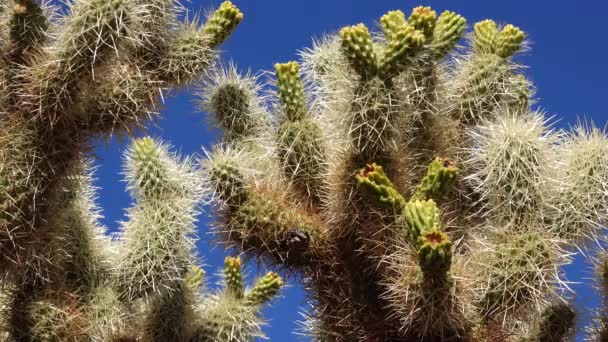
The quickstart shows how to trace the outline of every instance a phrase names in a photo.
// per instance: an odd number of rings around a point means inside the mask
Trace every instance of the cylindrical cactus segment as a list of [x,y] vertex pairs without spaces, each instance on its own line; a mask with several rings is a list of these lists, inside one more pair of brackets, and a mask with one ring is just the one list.
[[366,78],[374,76],[377,72],[378,56],[370,33],[367,27],[363,24],[357,24],[359,25],[345,27],[340,30],[341,45],[342,51],[350,63],[352,68],[361,76]]
[[210,158],[207,165],[210,185],[213,190],[213,196],[217,196],[220,200],[229,206],[237,206],[246,200],[247,196],[246,185],[243,173],[241,171],[236,159],[232,158],[226,158],[219,157],[215,158]]
[[438,229],[432,229],[421,232],[423,233],[418,238],[418,244],[419,246],[417,252],[421,269],[425,275],[443,275],[450,269],[452,256],[451,251],[452,243],[447,235]]
[[397,209],[401,211],[406,204],[406,201],[394,186],[383,170],[382,166],[372,163],[359,171],[355,177],[357,183],[361,187],[377,201],[384,205]]
[[292,61],[284,64],[275,64],[275,68],[277,80],[277,84],[278,92],[286,114],[287,120],[292,121],[298,121],[304,119],[307,114],[306,105],[298,63]]
[[429,47],[432,52],[435,59],[441,59],[451,51],[456,45],[456,44],[462,35],[466,27],[466,19],[454,12],[448,11],[444,11],[439,17],[436,22],[432,40]]
[[406,25],[403,29],[398,31],[391,41],[389,41],[379,60],[378,66],[379,72],[382,77],[389,78],[393,77],[399,74],[409,62],[409,59],[415,55],[423,45],[425,41],[425,37],[422,31],[417,30],[413,25]]
[[227,294],[235,297],[236,298],[242,298],[244,293],[244,288],[242,271],[241,266],[241,259],[237,257],[226,257],[225,262],[225,269],[224,271],[226,287],[225,288]]
[[498,35],[496,42],[496,54],[503,58],[507,58],[518,52],[525,37],[525,33],[518,28],[508,23],[501,31]]
[[438,157],[428,166],[427,173],[423,178],[412,197],[412,200],[423,200],[439,196],[448,191],[456,178],[458,171],[458,169],[452,161]]
[[263,277],[262,277],[246,295],[245,298],[245,302],[249,305],[260,305],[265,303],[269,301],[276,296],[278,292],[284,284],[284,283],[280,276],[273,272],[269,272]]
[[427,200],[415,200],[408,202],[404,210],[404,217],[407,223],[410,236],[410,241],[417,243],[419,237],[425,232],[439,230],[441,223],[441,213],[435,202],[431,199]]
[[403,12],[399,10],[390,11],[385,14],[381,17],[380,22],[382,29],[387,40],[389,41],[393,40],[397,33],[401,30],[407,25],[407,21]]
[[209,47],[214,48],[223,43],[230,35],[243,19],[244,15],[231,1],[225,1],[220,6],[208,19],[203,28],[203,34],[207,37],[208,45]]
[[193,265],[190,270],[186,275],[185,280],[186,285],[192,293],[198,293],[204,285],[205,277],[205,271],[199,267],[195,265]]
[[432,39],[435,27],[437,20],[437,16],[435,11],[430,7],[423,6],[419,6],[414,8],[408,20],[408,24],[413,26],[417,30],[422,31],[427,39]]
[[133,143],[133,149],[134,175],[133,179],[137,182],[137,187],[145,194],[151,194],[164,188],[168,181],[168,177],[166,167],[162,163],[160,151],[153,139],[149,137],[145,137],[137,140]]
[[496,23],[492,20],[487,19],[476,23],[474,26],[474,46],[475,52],[479,54],[484,53],[492,53],[495,51],[496,43],[499,33],[498,28]]

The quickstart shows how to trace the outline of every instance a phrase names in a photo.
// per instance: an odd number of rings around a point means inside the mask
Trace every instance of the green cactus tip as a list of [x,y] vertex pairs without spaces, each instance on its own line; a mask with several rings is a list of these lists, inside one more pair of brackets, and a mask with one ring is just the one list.
[[275,69],[277,80],[277,86],[279,95],[282,103],[285,108],[286,114],[289,121],[298,121],[303,119],[306,115],[306,108],[302,83],[300,76],[300,71],[298,63],[292,61],[284,64],[279,63],[275,64]]
[[187,274],[185,279],[187,286],[193,293],[197,293],[203,285],[204,281],[205,274],[204,270],[197,266],[192,266],[190,270]]
[[496,54],[503,58],[507,58],[511,56],[520,50],[523,41],[525,37],[524,32],[517,27],[510,24],[507,24],[498,35],[496,46]]
[[237,257],[226,257],[225,262],[225,275],[226,289],[230,294],[236,298],[243,298],[243,279],[241,267],[241,259]]
[[477,53],[493,53],[503,58],[507,58],[519,51],[525,36],[524,32],[511,24],[507,25],[499,32],[496,23],[491,20],[485,20],[475,24],[474,30],[475,34],[474,48]]
[[269,272],[264,276],[263,276],[247,294],[245,300],[248,305],[260,305],[265,303],[269,301],[276,296],[279,290],[283,287],[284,283],[280,276],[273,272]]
[[420,266],[424,274],[445,274],[450,269],[451,263],[451,248],[452,244],[447,234],[437,229],[433,229],[422,232],[418,240],[418,256]]
[[208,39],[208,43],[211,48],[214,48],[223,43],[235,29],[243,19],[244,15],[231,1],[225,1],[220,6],[209,18],[203,29],[203,33]]
[[377,64],[377,56],[372,39],[371,35],[367,27],[363,24],[357,24],[359,25],[345,27],[341,29],[340,34],[342,51],[355,71],[360,75],[364,77],[371,77],[376,74]]
[[393,40],[397,33],[401,30],[407,25],[407,21],[403,12],[399,10],[390,11],[381,17],[380,22],[382,28],[384,33],[388,41]]
[[458,169],[453,162],[447,159],[436,157],[434,161],[429,165],[426,176],[422,180],[412,197],[413,200],[422,200],[441,195],[448,191],[455,179],[458,172]]
[[430,48],[435,58],[440,59],[449,53],[449,51],[453,49],[465,30],[466,24],[466,19],[454,12],[448,11],[444,11],[437,20],[433,34],[432,42]]
[[414,8],[407,22],[417,30],[422,31],[427,39],[431,38],[436,25],[437,17],[436,13],[431,7],[419,6]]
[[418,238],[422,233],[439,229],[441,222],[441,213],[435,202],[431,199],[427,200],[415,200],[408,202],[404,210],[404,217],[408,225],[410,237],[410,241],[417,243]]
[[362,187],[378,201],[383,204],[401,210],[405,205],[405,200],[395,188],[384,172],[383,168],[375,163],[367,165],[365,168],[361,169],[355,177],[357,184]]

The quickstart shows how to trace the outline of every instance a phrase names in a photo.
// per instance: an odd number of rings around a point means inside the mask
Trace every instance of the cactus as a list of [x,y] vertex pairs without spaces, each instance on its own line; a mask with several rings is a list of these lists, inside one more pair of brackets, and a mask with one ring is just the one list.
[[[277,126],[253,130],[247,147],[224,143],[232,138],[235,128],[217,119],[225,135],[203,162],[206,192],[220,215],[213,227],[221,242],[265,264],[297,274],[311,298],[306,332],[318,341],[560,341],[572,337],[576,313],[563,303],[570,298],[562,270],[577,252],[586,251],[603,239],[601,226],[606,222],[608,181],[606,132],[590,124],[582,124],[570,132],[557,130],[535,105],[534,88],[515,61],[518,53],[527,48],[526,34],[514,25],[485,20],[475,24],[467,42],[460,42],[467,20],[455,12],[436,13],[431,7],[416,7],[408,17],[400,10],[390,11],[379,19],[380,32],[374,32],[363,24],[345,27],[316,41],[301,53],[302,61],[275,65],[277,96],[265,101],[258,85],[242,82],[227,103],[234,104],[244,121],[255,106],[256,113],[269,112]],[[592,330],[593,336],[605,336],[605,308],[601,308]],[[225,82],[221,67],[209,75],[208,85]],[[208,104],[212,94],[199,93],[201,104]],[[603,253],[597,264],[605,263]],[[460,44],[469,48],[455,50]]]
[[[535,105],[534,86],[516,62],[516,55],[527,47],[526,34],[517,26],[485,20],[475,24],[467,42],[460,45],[467,21],[454,11],[439,14],[429,7],[415,7],[409,16],[399,9],[381,16],[377,33],[360,23],[327,35],[301,53],[302,61],[275,64],[274,80],[262,86],[258,74],[239,74],[237,67],[214,62],[218,49],[243,19],[243,13],[228,0],[200,21],[197,16],[180,23],[182,5],[173,0],[76,0],[68,4],[63,19],[55,21],[56,11],[44,2],[18,0],[0,4],[0,215],[0,305],[0,335],[4,341],[123,341],[246,342],[265,337],[262,308],[278,296],[288,276],[302,282],[311,303],[305,322],[309,336],[320,341],[561,341],[573,338],[578,312],[565,303],[572,299],[562,269],[576,255],[601,245],[608,211],[608,138],[605,131],[585,122],[568,131],[558,131]],[[150,137],[134,138],[125,154],[125,176],[133,201],[117,234],[109,239],[99,222],[90,164],[92,141],[114,135],[130,138],[155,118],[164,94],[183,86],[194,86],[199,106],[224,133],[202,158],[180,156],[167,144]],[[196,221],[202,205],[214,212],[211,229],[219,242],[235,254],[225,259],[221,289],[205,285],[205,272],[198,266]],[[608,256],[602,251],[595,256],[597,287],[603,297],[587,330],[591,341],[608,337]],[[272,268],[246,288],[248,277],[243,259]]]
[[[231,34],[244,17],[239,9],[227,0],[201,22],[198,17],[181,23],[181,5],[174,0],[77,0],[66,3],[64,17],[58,18],[59,11],[44,1],[17,0],[0,4],[0,35],[2,43],[0,62],[0,112],[0,265],[2,286],[0,320],[1,339],[19,341],[185,341],[210,340],[227,341],[225,333],[240,328],[237,341],[247,341],[263,336],[261,306],[277,295],[283,282],[274,272],[263,278],[252,291],[245,291],[242,280],[235,276],[229,287],[241,291],[237,296],[207,291],[203,284],[203,271],[195,265],[198,259],[193,247],[197,240],[194,228],[202,198],[199,173],[191,159],[178,157],[165,143],[148,137],[135,139],[125,154],[125,171],[129,190],[134,200],[117,236],[110,238],[99,223],[100,211],[96,206],[92,175],[92,141],[117,135],[130,138],[154,117],[164,94],[182,85],[203,84],[201,76],[213,63],[219,47]],[[261,107],[253,98],[235,111],[246,112],[241,124],[232,126],[235,138],[250,135]],[[217,188],[225,201],[245,192],[244,179],[240,188]],[[231,273],[241,275],[240,259],[232,259]],[[236,183],[236,179],[223,179],[227,186]],[[213,180],[232,175],[230,169]]]

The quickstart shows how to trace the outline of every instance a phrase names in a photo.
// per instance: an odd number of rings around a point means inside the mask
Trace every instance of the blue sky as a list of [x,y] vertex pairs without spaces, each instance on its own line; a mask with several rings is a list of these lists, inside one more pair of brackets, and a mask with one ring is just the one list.
[[[541,108],[560,119],[558,126],[565,127],[576,122],[578,116],[590,117],[601,126],[606,125],[608,112],[604,102],[608,94],[608,68],[605,63],[608,49],[605,24],[608,3],[599,0],[559,1],[525,1],[521,0],[499,1],[476,0],[460,1],[329,0],[282,1],[276,0],[234,0],[245,14],[245,20],[223,47],[222,60],[232,60],[242,69],[271,70],[274,63],[295,59],[298,50],[311,45],[311,37],[319,37],[325,32],[333,32],[344,26],[363,22],[372,26],[378,18],[388,10],[400,9],[407,13],[417,5],[429,5],[439,12],[447,9],[454,10],[467,18],[470,24],[483,19],[491,18],[501,23],[512,23],[526,31],[531,41],[532,50],[518,60],[528,66],[527,74],[535,83]],[[168,98],[162,112],[163,118],[149,134],[164,139],[185,154],[200,153],[202,146],[210,146],[215,138],[214,132],[205,125],[205,115],[195,110],[187,91],[181,91]],[[100,143],[96,149],[98,169],[99,203],[105,215],[104,223],[113,231],[130,202],[121,173],[123,147],[113,140],[110,144]],[[295,330],[304,294],[293,281],[290,286],[266,313],[272,324],[266,330],[272,341],[290,341],[298,339],[291,333]],[[213,247],[207,228],[208,220],[201,216],[199,253],[203,258],[208,272],[213,273],[221,268],[225,254],[219,247]],[[587,279],[590,275],[584,262],[578,259],[574,265],[568,268],[569,279],[583,283],[574,286],[579,303],[594,301]],[[222,2],[193,0],[186,5],[193,11],[205,10]]]

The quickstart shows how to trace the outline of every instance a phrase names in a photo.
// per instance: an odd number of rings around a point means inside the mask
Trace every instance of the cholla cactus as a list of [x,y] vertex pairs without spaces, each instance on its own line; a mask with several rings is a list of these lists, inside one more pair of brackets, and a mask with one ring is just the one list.
[[[208,198],[217,205],[218,214],[215,230],[222,242],[263,262],[299,275],[309,293],[312,309],[307,323],[308,333],[319,341],[566,341],[575,331],[575,311],[566,303],[571,299],[561,269],[573,256],[600,241],[608,207],[608,138],[605,132],[589,123],[568,132],[555,130],[534,104],[534,88],[513,58],[526,47],[525,32],[512,25],[501,26],[488,19],[475,24],[464,44],[471,48],[455,50],[467,26],[465,18],[449,10],[439,15],[429,7],[416,7],[409,16],[398,10],[389,12],[380,18],[381,35],[370,31],[364,24],[349,26],[315,41],[312,48],[302,51],[302,61],[276,64],[276,99],[263,94],[250,76],[235,76],[233,66],[210,73],[205,83],[215,86],[199,94],[202,108],[214,115],[226,135],[203,163]],[[606,309],[602,308],[592,329],[594,336],[606,337]],[[251,120],[268,111],[277,125],[266,125],[267,119]],[[606,293],[605,267],[600,267],[601,289]],[[246,137],[247,144],[234,144],[235,137]],[[603,255],[597,265],[606,265]]]
[[[93,139],[135,133],[153,117],[163,94],[175,87],[195,83],[213,62],[217,49],[230,35],[243,18],[243,13],[228,0],[202,21],[179,22],[182,6],[175,0],[76,0],[67,3],[67,14],[59,19],[59,11],[43,1],[17,0],[0,4],[0,83],[2,90],[0,106],[0,269],[2,286],[1,337],[8,341],[171,341],[222,340],[225,332],[240,329],[233,341],[249,341],[262,334],[260,307],[278,293],[283,281],[274,274],[267,275],[254,288],[238,298],[228,294],[204,294],[201,287],[202,277],[193,248],[196,238],[194,229],[201,199],[201,186],[193,163],[172,153],[167,145],[149,138],[135,140],[126,154],[125,172],[134,202],[116,239],[109,238],[100,224],[90,174],[89,150]],[[221,312],[225,320],[209,321],[209,312]],[[205,336],[200,329],[213,332]]]

